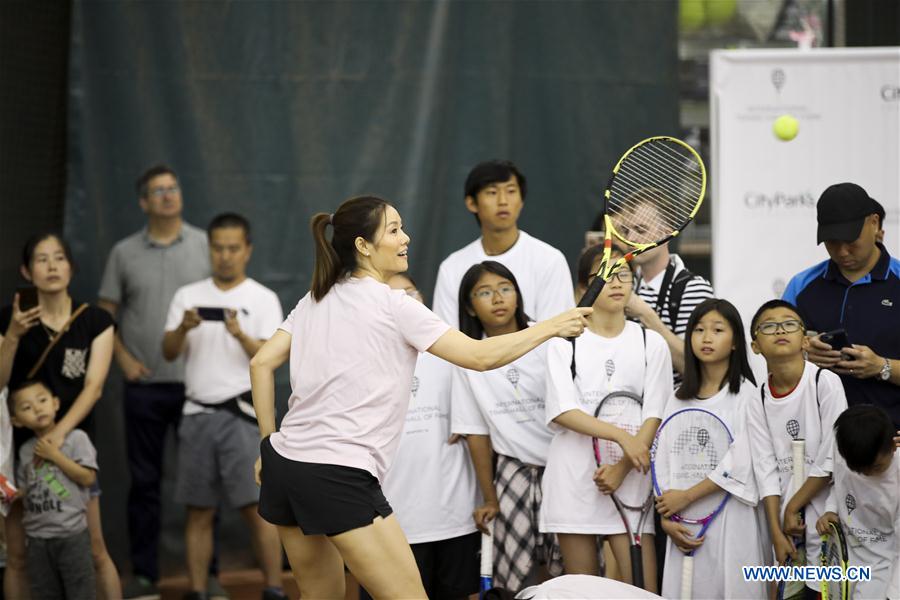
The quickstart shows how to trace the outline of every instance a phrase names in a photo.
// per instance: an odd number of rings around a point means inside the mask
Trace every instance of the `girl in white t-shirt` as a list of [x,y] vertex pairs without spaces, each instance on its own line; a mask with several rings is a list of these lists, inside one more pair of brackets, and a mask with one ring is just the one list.
[[[310,222],[317,252],[310,293],[303,297],[282,325],[252,359],[250,368],[254,405],[263,439],[257,473],[261,484],[259,513],[277,527],[303,598],[343,597],[344,593],[344,563],[373,597],[422,598],[426,595],[409,545],[381,490],[380,484],[397,448],[403,428],[417,354],[425,350],[455,364],[483,371],[507,364],[554,336],[580,335],[588,311],[575,309],[516,334],[475,341],[446,325],[421,303],[385,284],[389,277],[407,270],[407,252],[410,239],[403,231],[399,213],[383,199],[366,195],[343,202],[335,214],[317,213]],[[292,391],[287,412],[277,431],[275,426],[274,371],[289,359]],[[331,241],[325,237],[328,225],[334,229]]]
[[[664,489],[656,502],[668,540],[663,573],[662,596],[677,599],[681,590],[683,553],[694,551],[695,568],[692,588],[697,596],[716,598],[765,598],[766,586],[764,582],[745,581],[742,575],[742,566],[766,564],[764,558],[769,541],[752,466],[749,438],[746,432],[746,416],[748,404],[759,400],[752,371],[749,365],[743,324],[736,308],[727,300],[707,299],[696,307],[689,318],[685,334],[685,368],[683,381],[666,406],[664,419],[684,408],[703,408],[719,417],[732,434],[733,443],[718,465],[705,479],[686,490]],[[672,522],[669,518],[702,498],[724,490],[732,495],[701,539],[695,536],[699,527]],[[662,453],[655,460],[661,472],[666,472],[666,455]]]
[[[640,484],[639,478],[648,478],[648,451],[672,387],[671,357],[666,343],[660,335],[626,320],[624,310],[633,289],[631,269],[625,266],[607,283],[594,305],[595,312],[589,318],[589,328],[574,347],[567,340],[560,340],[547,346],[547,369],[546,420],[556,432],[550,447],[543,484],[544,503],[540,515],[540,531],[557,533],[567,573],[595,575],[599,574],[598,537],[607,537],[624,582],[631,583],[629,543],[624,525],[611,499],[606,495],[622,488],[623,492]],[[627,391],[643,397],[642,426],[635,435],[592,416],[601,398],[615,391]],[[596,468],[593,455],[592,436],[617,442],[628,457],[640,457],[637,462],[624,460],[615,466]],[[601,259],[602,247],[596,246],[587,250],[578,261],[578,284],[583,290],[589,286]],[[644,526],[643,563],[645,574],[656,574],[652,519],[647,519]],[[655,576],[645,576],[646,589],[656,592]]]
[[[553,536],[542,536],[537,527],[537,515],[541,503],[540,484],[551,434],[543,421],[546,368],[542,348],[523,356],[506,367],[482,373],[464,369],[454,369],[452,388],[452,433],[465,435],[485,503],[474,512],[475,524],[483,531],[494,530],[494,585],[511,590],[519,590],[536,565],[545,564],[550,575],[561,574],[558,546]],[[459,292],[461,330],[474,339],[494,339],[505,334],[519,334],[530,329],[516,278],[503,264],[495,261],[485,261],[474,265],[463,275]],[[495,475],[492,461],[492,451],[497,455]]]

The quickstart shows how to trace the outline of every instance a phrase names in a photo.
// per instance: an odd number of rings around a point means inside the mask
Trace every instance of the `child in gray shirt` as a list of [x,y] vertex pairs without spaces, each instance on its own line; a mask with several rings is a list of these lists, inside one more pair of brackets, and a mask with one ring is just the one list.
[[36,435],[20,447],[16,481],[24,508],[23,526],[27,537],[26,565],[33,599],[95,599],[95,579],[86,512],[90,486],[96,481],[97,462],[95,449],[85,432],[75,429],[68,433],[61,447],[56,449],[48,440],[39,437],[53,430],[59,401],[43,382],[29,381],[12,392],[9,399],[11,419],[14,426],[30,429]]

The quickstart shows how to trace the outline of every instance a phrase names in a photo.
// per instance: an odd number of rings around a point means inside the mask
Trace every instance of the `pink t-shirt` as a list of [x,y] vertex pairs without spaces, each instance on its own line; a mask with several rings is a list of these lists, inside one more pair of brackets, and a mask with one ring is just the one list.
[[338,283],[317,303],[309,293],[302,298],[280,328],[292,335],[290,355],[290,377],[292,392],[280,429],[269,437],[273,448],[284,457],[298,461],[356,467],[370,472],[381,481],[390,464],[400,442],[418,353],[428,350],[450,327],[426,307],[401,291],[366,277],[346,279]]

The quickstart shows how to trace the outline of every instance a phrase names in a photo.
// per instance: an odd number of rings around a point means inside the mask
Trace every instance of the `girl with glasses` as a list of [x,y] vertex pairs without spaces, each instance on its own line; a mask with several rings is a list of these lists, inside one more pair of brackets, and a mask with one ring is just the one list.
[[[540,531],[558,535],[566,572],[572,574],[598,575],[600,570],[598,556],[600,539],[608,540],[623,582],[632,583],[628,536],[621,518],[608,494],[639,487],[641,477],[649,478],[649,449],[672,388],[672,365],[668,347],[660,335],[625,319],[625,308],[633,290],[632,273],[626,266],[613,276],[594,303],[594,313],[588,318],[588,329],[574,346],[564,339],[547,346],[547,365],[546,420],[555,432],[549,451],[543,486],[544,501],[540,515]],[[642,427],[633,434],[592,416],[600,400],[612,392],[624,392],[643,396]],[[652,519],[645,519],[642,545],[645,588],[656,593],[656,568]],[[597,468],[592,447],[592,437],[615,441],[623,448],[625,459],[614,466]],[[595,246],[586,250],[579,259],[577,289],[583,292],[589,285],[602,257],[603,246]],[[622,254],[614,251],[614,261]]]
[[[465,436],[484,501],[474,512],[475,524],[484,532],[494,532],[494,586],[518,591],[536,567],[542,563],[547,569],[537,577],[544,579],[548,573],[555,576],[562,572],[558,546],[553,535],[541,535],[536,524],[541,502],[541,482],[551,435],[543,419],[546,370],[543,348],[538,348],[502,368],[484,372],[454,368],[452,388],[452,433]],[[488,338],[530,329],[518,282],[508,268],[496,261],[485,261],[471,266],[463,277],[459,290],[459,320],[462,332],[475,339]],[[496,454],[496,474],[492,458]]]

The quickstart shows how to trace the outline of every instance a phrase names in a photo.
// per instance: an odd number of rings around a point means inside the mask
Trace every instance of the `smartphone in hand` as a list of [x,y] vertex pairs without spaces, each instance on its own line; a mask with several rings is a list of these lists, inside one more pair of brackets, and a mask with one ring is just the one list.
[[23,312],[31,309],[37,306],[39,302],[38,298],[37,287],[33,286],[21,286],[16,289],[19,297],[19,310]]
[[[839,350],[848,347],[853,347],[844,329],[837,329],[821,334],[820,339],[831,346],[833,350]],[[847,360],[853,359],[848,354],[842,354],[842,359]]]
[[224,321],[226,316],[226,309],[219,307],[197,307],[197,312],[202,320],[211,321]]

